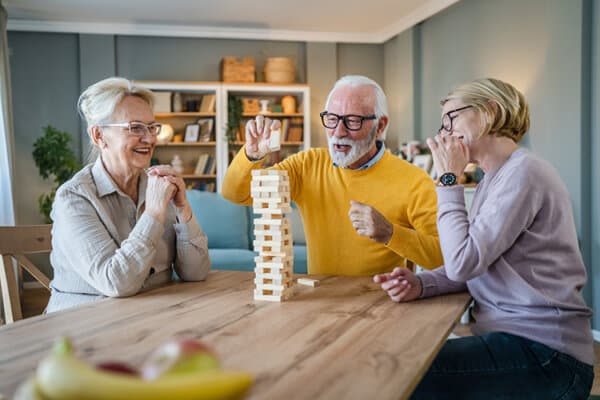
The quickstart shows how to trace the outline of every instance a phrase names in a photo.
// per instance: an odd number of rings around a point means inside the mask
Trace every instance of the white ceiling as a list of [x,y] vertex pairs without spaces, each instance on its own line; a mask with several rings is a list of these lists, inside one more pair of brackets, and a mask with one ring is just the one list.
[[11,0],[0,0],[8,12],[8,30],[135,35],[195,37],[338,42],[371,43],[382,43],[460,0],[241,0]]

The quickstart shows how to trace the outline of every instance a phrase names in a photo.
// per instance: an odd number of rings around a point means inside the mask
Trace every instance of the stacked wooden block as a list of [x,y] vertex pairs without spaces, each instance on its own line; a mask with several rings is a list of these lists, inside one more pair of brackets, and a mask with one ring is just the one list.
[[286,171],[280,170],[253,170],[252,174],[251,193],[253,200],[254,213],[261,216],[253,221],[255,226],[254,232],[255,236],[254,248],[259,254],[256,258],[254,300],[283,301],[292,296],[293,263],[293,245],[289,219],[283,215],[287,212],[291,212],[289,178]]

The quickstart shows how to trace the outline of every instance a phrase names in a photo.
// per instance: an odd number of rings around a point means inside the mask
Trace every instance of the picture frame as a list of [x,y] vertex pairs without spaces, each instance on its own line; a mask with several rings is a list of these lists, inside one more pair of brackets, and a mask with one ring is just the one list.
[[412,164],[426,171],[429,174],[432,168],[433,163],[433,159],[431,154],[419,154],[414,156]]
[[212,136],[214,122],[212,118],[206,118],[204,119],[200,119],[196,122],[200,128],[199,135],[199,141],[204,142],[208,142],[212,140],[213,134]]
[[197,142],[199,137],[200,127],[198,124],[187,124],[185,128],[184,142]]

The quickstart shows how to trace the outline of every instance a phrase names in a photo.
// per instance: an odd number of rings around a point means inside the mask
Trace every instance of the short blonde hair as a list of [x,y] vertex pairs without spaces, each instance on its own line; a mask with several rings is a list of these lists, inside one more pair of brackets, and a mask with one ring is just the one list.
[[518,143],[529,129],[530,121],[529,106],[523,94],[510,84],[493,78],[483,78],[461,85],[449,93],[446,98],[441,101],[442,106],[451,99],[459,99],[466,105],[472,106],[479,112],[482,128],[479,137],[490,134],[500,137],[507,137]]
[[88,135],[90,132],[90,128],[95,125],[99,125],[112,122],[110,119],[117,105],[127,96],[135,96],[140,98],[149,104],[152,109],[154,101],[152,92],[142,87],[136,85],[131,81],[127,79],[119,77],[111,77],[98,82],[88,87],[80,96],[78,102],[78,108],[80,115],[86,120]]

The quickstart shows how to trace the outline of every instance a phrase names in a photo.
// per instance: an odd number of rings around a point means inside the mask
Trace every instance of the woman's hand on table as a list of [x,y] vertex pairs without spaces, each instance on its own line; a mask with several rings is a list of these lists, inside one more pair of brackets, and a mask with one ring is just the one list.
[[395,302],[407,302],[419,298],[422,292],[422,287],[421,280],[413,272],[406,268],[395,267],[392,272],[388,273],[378,274],[373,277],[374,282],[380,284],[382,290],[386,291],[391,300]]

